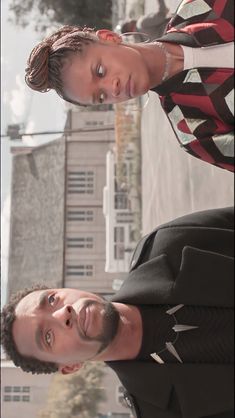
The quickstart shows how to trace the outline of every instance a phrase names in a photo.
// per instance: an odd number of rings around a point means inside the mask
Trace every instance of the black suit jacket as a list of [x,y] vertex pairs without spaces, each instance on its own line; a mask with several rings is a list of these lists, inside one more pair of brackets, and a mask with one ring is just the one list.
[[[134,305],[155,304],[179,304],[229,307],[233,307],[234,265],[234,212],[233,208],[227,208],[195,213],[175,220],[161,226],[140,241],[134,253],[129,274],[119,292],[112,298],[112,302],[120,302]],[[115,370],[134,403],[137,415],[142,418],[195,418],[218,414],[233,409],[233,366],[226,364],[160,364],[149,361],[134,361],[114,361],[107,364]],[[173,390],[179,401],[180,409],[177,413],[170,408],[170,399]]]

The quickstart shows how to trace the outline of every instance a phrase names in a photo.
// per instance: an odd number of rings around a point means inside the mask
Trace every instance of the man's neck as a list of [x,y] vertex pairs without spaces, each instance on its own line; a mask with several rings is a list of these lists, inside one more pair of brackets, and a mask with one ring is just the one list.
[[114,303],[115,308],[117,309],[120,315],[120,319],[118,331],[116,336],[112,342],[105,351],[98,356],[96,360],[108,361],[127,360],[134,359],[138,354],[141,348],[143,331],[141,315],[139,309],[134,306],[118,303]]

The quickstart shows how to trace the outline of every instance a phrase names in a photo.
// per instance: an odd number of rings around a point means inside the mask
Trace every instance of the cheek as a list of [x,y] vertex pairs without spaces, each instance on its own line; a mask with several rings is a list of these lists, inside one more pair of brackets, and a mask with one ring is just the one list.
[[60,335],[57,339],[56,349],[58,352],[59,353],[63,355],[73,351],[75,351],[78,349],[79,345],[78,336],[74,329],[70,334],[62,333]]
[[127,62],[129,62],[129,65],[134,69],[138,71],[143,71],[144,61],[142,56],[139,51],[132,49],[131,50],[131,54],[129,51],[125,51],[127,52],[126,58],[125,56]]

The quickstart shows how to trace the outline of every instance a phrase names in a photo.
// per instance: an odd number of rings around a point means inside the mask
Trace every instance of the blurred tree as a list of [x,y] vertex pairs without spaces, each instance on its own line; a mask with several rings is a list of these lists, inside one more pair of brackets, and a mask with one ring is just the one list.
[[38,414],[39,418],[71,418],[75,417],[84,418],[95,418],[98,414],[98,407],[100,402],[105,400],[105,390],[102,386],[102,380],[105,372],[103,363],[87,363],[79,372],[67,375],[62,375],[56,374],[50,386],[46,407]]
[[56,24],[61,26],[66,24],[73,25],[87,26],[98,29],[103,28],[111,28],[112,4],[112,0],[41,0],[10,0],[9,9],[12,13],[10,20],[12,21],[17,25],[24,27],[32,22],[32,12],[35,23],[35,29],[40,32],[43,32],[52,25]]

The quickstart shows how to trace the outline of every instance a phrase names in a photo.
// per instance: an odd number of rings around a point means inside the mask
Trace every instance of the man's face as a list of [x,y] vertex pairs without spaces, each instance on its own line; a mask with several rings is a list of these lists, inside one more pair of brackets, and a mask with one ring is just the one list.
[[101,41],[97,42],[93,42],[84,47],[83,51],[72,56],[63,67],[62,76],[65,95],[71,100],[84,104],[116,103],[128,100],[131,98],[141,96],[149,90],[150,86],[149,72],[145,61],[139,50],[124,44],[117,44],[113,42]]
[[16,317],[13,326],[13,337],[18,350],[21,355],[37,358],[38,360],[45,361],[54,362],[59,365],[72,365],[76,363],[91,359],[106,348],[116,335],[119,322],[119,315],[111,303],[105,301],[97,295],[75,289],[51,289],[35,291],[24,297],[18,304],[15,311]]

